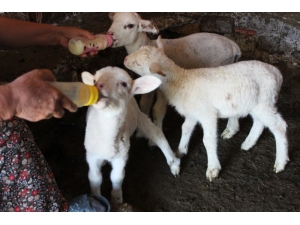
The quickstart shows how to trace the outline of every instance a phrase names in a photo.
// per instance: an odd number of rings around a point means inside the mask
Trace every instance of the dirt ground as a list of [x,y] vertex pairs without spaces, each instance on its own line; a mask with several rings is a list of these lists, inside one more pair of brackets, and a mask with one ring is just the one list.
[[[203,133],[201,127],[196,128],[190,141],[188,154],[181,161],[181,172],[180,177],[174,177],[171,173],[162,152],[157,148],[148,148],[146,139],[136,139],[132,137],[130,153],[123,185],[123,194],[124,202],[132,205],[135,211],[152,212],[222,212],[264,212],[293,211],[300,212],[300,183],[299,179],[300,163],[300,152],[298,141],[300,130],[300,69],[282,64],[278,64],[284,79],[278,102],[278,108],[288,125],[288,135],[290,161],[287,165],[285,171],[276,174],[273,170],[275,159],[275,138],[269,130],[265,129],[258,142],[249,152],[241,151],[240,146],[248,134],[252,125],[252,119],[248,117],[240,119],[240,130],[231,140],[223,140],[219,137],[226,126],[227,120],[220,120],[218,125],[218,154],[222,168],[218,178],[212,182],[206,181],[207,155],[202,141]],[[85,158],[85,150],[83,145],[85,130],[85,117],[87,108],[80,108],[75,114],[67,113],[63,119],[52,119],[34,123],[28,123],[34,134],[36,141],[49,163],[52,169],[59,187],[67,199],[89,192],[89,185],[87,176],[88,168]],[[75,81],[80,80],[81,71],[93,72],[105,66],[116,66],[123,67],[122,60],[126,54],[125,49],[109,49],[102,51],[96,56],[92,58],[84,59],[74,56],[59,47],[30,48],[14,51],[0,51],[0,73],[1,81],[8,82],[23,73],[36,68],[51,68],[59,81]],[[106,13],[90,13],[82,15],[80,21],[77,17],[62,22],[61,25],[76,25],[96,33],[104,33],[111,25]],[[172,148],[176,149],[179,143],[183,118],[176,113],[173,108],[169,107],[164,121],[163,130]],[[102,187],[102,194],[109,199],[111,187],[109,176],[111,166],[107,165],[103,168],[104,179]]]

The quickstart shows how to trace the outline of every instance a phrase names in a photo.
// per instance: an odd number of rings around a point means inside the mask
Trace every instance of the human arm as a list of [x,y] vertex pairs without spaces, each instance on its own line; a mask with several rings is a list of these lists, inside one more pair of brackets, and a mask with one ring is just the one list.
[[[94,39],[95,37],[93,34],[86,30],[74,27],[62,26],[56,26],[49,24],[37,23],[7,18],[0,18],[0,49],[4,50],[11,49],[21,48],[26,47],[49,46],[53,46],[60,45],[67,48],[69,40],[74,37],[81,36],[86,37],[90,39]],[[97,54],[97,51],[89,53],[89,55]],[[87,55],[80,55],[84,57]]]
[[55,78],[50,70],[44,69],[35,69],[21,76],[10,83],[0,86],[0,120],[6,120],[11,118],[14,116],[34,122],[44,119],[48,119],[52,117],[61,118],[64,114],[64,108],[71,112],[75,112],[77,110],[77,106],[63,94],[47,82],[44,81],[55,81]]

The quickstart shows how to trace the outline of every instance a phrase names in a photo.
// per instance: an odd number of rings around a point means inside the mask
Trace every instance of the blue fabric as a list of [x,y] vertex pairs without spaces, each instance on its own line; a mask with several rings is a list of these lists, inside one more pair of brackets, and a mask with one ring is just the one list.
[[107,199],[102,196],[82,195],[79,196],[73,199],[69,202],[69,212],[110,212],[110,204]]

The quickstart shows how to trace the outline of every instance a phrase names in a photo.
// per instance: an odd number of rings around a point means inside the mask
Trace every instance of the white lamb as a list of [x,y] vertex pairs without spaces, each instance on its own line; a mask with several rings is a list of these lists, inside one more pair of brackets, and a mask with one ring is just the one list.
[[[213,67],[230,64],[237,62],[241,55],[240,49],[236,43],[229,39],[221,35],[210,33],[196,33],[181,38],[173,39],[162,39],[166,55],[178,65],[187,69],[196,68]],[[107,33],[113,36],[113,47],[120,47],[125,46],[128,54],[130,54],[134,52],[144,45],[156,45],[156,40],[150,40],[147,36],[146,32],[156,34],[159,32],[152,21],[142,19],[137,13],[129,12],[119,12],[117,13],[109,13],[109,16],[112,21],[112,24]],[[156,125],[162,129],[162,122],[166,113],[167,105],[166,99],[158,89],[157,94],[157,100],[153,108],[153,118]],[[150,114],[150,109],[152,105],[154,96],[154,92],[141,96],[140,106],[141,110],[148,115]],[[234,124],[237,130],[231,131],[225,130],[221,137],[225,138],[231,138],[239,129],[238,118],[231,118],[228,123]]]
[[182,127],[182,134],[178,149],[176,153],[178,157],[182,156],[187,153],[189,140],[194,128],[197,123],[201,124],[204,133],[203,140],[204,145],[207,151],[208,161],[208,166],[206,174],[207,178],[211,181],[218,176],[221,166],[218,159],[217,152],[217,119],[220,118],[244,117],[250,114],[254,122],[251,130],[248,136],[241,146],[242,150],[248,150],[255,145],[265,126],[269,128],[274,135],[276,140],[276,159],[274,167],[276,173],[284,170],[286,164],[289,160],[286,133],[287,125],[278,112],[275,105],[282,82],[282,76],[279,70],[273,66],[259,61],[243,61],[229,65],[212,68],[184,69],[178,66],[164,54],[163,44],[159,36],[157,40],[158,47],[152,46],[146,46],[142,47],[137,51],[127,56],[124,61],[125,66],[140,75],[150,74],[154,75],[162,80],[160,88],[163,92],[171,105],[175,106],[176,110],[186,119]]
[[141,129],[148,138],[157,144],[161,149],[165,157],[173,175],[179,175],[180,169],[180,159],[177,158],[171,149],[162,131],[150,121],[147,115],[141,112],[133,96],[133,95],[146,93],[155,89],[161,84],[160,80],[150,75],[133,80],[131,78],[126,71],[117,67],[106,67],[96,72],[95,76],[87,72],[82,72],[82,78],[84,83],[90,85],[95,85],[99,90],[101,97],[97,103],[88,108],[87,117],[87,124],[84,144],[86,149],[86,157],[89,167],[88,176],[92,195],[101,195],[100,187],[102,182],[101,168],[104,162],[110,162],[112,166],[111,179],[112,183],[111,202],[120,203],[123,201],[121,186],[125,175],[125,166],[127,161],[130,144],[130,137],[137,128]]

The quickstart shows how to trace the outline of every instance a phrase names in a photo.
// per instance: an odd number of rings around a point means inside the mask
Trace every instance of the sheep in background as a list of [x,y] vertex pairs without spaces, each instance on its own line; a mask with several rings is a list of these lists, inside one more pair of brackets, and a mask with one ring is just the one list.
[[137,128],[141,129],[146,136],[160,147],[165,157],[173,175],[179,175],[180,167],[180,159],[177,158],[171,149],[162,131],[152,123],[148,116],[141,112],[133,96],[133,95],[146,93],[155,89],[161,84],[160,80],[152,76],[146,76],[133,81],[126,71],[117,67],[106,67],[96,72],[95,76],[87,72],[82,72],[82,78],[84,83],[90,85],[95,85],[99,90],[101,97],[97,103],[88,108],[86,131],[84,143],[86,150],[86,157],[89,167],[89,171],[88,175],[92,195],[101,195],[100,187],[102,182],[101,168],[104,162],[109,161],[112,166],[111,179],[112,183],[111,202],[115,203],[119,203],[123,202],[122,191],[122,184],[125,174],[125,166],[127,161],[130,144],[130,137]]
[[268,127],[275,137],[276,141],[276,158],[274,168],[276,173],[284,170],[286,164],[289,160],[288,153],[288,145],[286,135],[287,124],[278,112],[275,104],[282,84],[282,76],[279,70],[273,66],[259,61],[243,61],[229,65],[212,68],[184,69],[178,66],[164,54],[163,43],[159,36],[157,40],[157,47],[153,46],[146,46],[142,47],[137,51],[127,56],[124,61],[124,65],[129,69],[142,76],[147,74],[151,74],[161,79],[162,83],[160,88],[169,102],[185,119],[182,129],[182,135],[177,152],[177,156],[181,157],[187,153],[189,140],[194,128],[197,123],[201,124],[204,133],[203,142],[207,152],[208,162],[208,166],[206,174],[207,178],[211,181],[218,176],[221,166],[218,159],[217,150],[217,118],[235,118],[244,117],[250,114],[254,122],[250,132],[246,139],[242,144],[241,149],[248,150],[255,145],[265,126]]
[[[224,36],[212,33],[196,33],[181,38],[173,39],[162,39],[165,53],[171,59],[178,65],[186,69],[195,68],[213,67],[230,64],[237,62],[241,55],[240,49],[236,43]],[[109,13],[109,17],[112,21],[112,24],[107,33],[112,35],[113,41],[112,47],[120,47],[124,46],[129,54],[134,52],[144,45],[155,45],[157,40],[150,40],[147,36],[146,32],[156,34],[159,32],[153,23],[147,20],[143,20],[137,13],[129,12],[118,12],[116,13]],[[153,119],[155,124],[162,129],[162,122],[166,113],[167,105],[166,99],[158,89],[157,94],[157,100],[153,108]],[[228,126],[222,134],[223,139],[230,138],[239,131],[239,124],[237,118],[231,118],[228,122]],[[141,98],[140,105],[141,111],[149,115],[154,96],[154,92],[143,95]],[[136,136],[143,136],[139,132]]]

